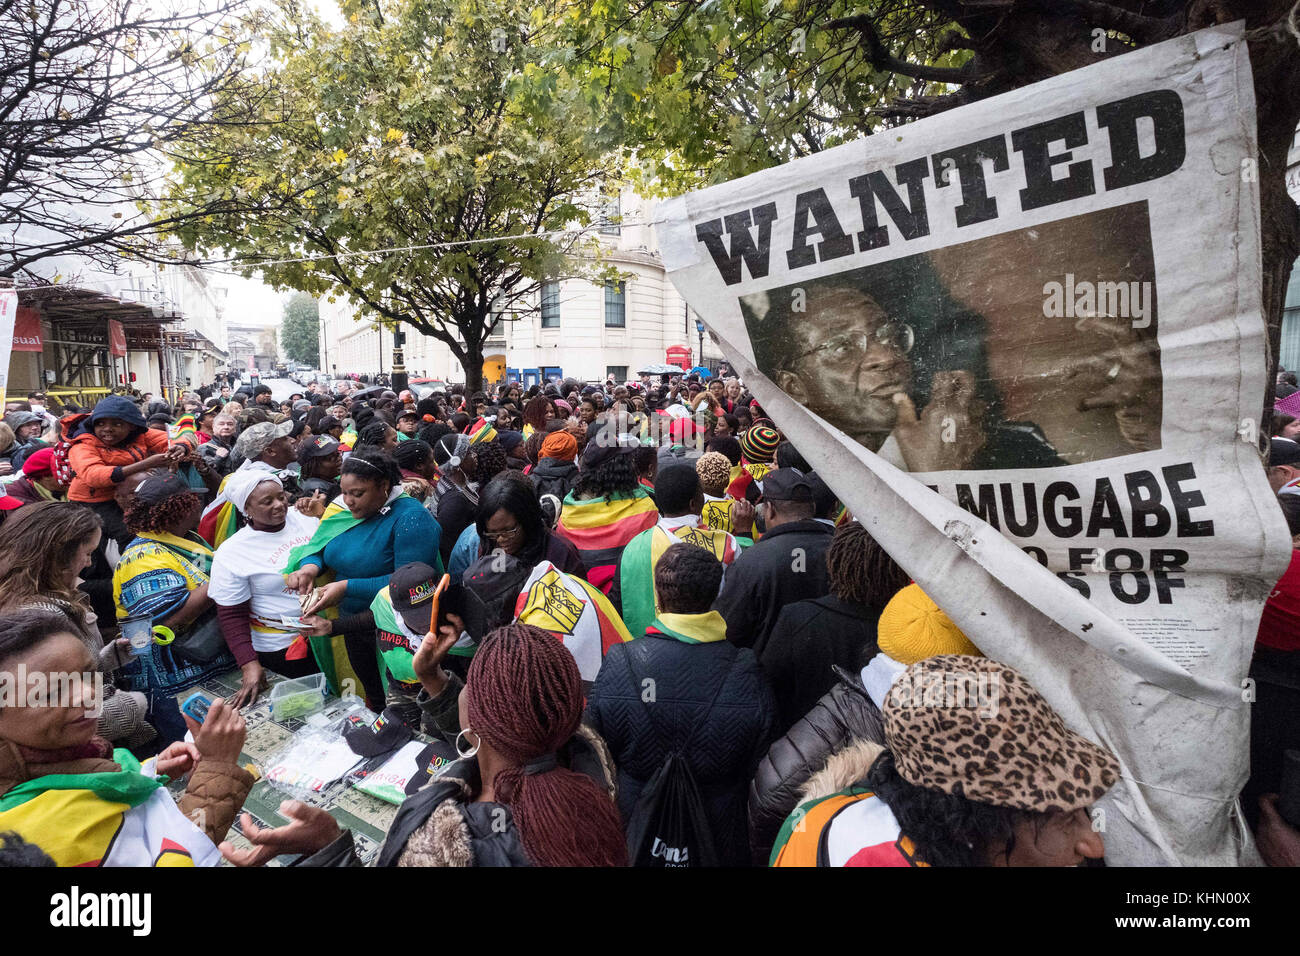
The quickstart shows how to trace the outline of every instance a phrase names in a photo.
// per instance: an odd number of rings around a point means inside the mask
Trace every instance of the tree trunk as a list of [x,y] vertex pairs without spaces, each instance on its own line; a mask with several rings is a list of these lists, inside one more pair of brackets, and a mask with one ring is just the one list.
[[466,397],[482,390],[484,349],[482,332],[483,328],[482,320],[478,319],[473,326],[462,326],[465,338],[464,356],[462,362],[465,372]]

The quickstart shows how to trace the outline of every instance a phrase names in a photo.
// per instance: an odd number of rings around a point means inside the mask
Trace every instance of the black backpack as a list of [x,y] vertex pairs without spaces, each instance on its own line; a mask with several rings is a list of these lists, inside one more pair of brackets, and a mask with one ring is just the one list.
[[482,555],[467,568],[462,578],[463,598],[461,615],[467,632],[476,642],[481,641],[486,633],[513,621],[515,602],[534,567],[516,557],[493,551]]
[[[640,793],[636,804],[629,816],[626,829],[629,865],[637,867],[716,867],[720,865],[711,825],[704,810],[704,804],[689,761],[684,753],[699,728],[704,725],[727,678],[725,671],[705,712],[684,744],[667,755]],[[628,656],[627,665],[633,679],[634,692],[643,685]],[[652,707],[642,698],[650,724],[656,726]]]

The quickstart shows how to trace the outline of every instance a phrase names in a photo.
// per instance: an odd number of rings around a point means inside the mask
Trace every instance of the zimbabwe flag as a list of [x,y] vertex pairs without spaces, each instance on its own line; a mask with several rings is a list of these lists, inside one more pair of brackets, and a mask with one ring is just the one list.
[[612,585],[615,567],[623,548],[638,534],[655,526],[659,518],[657,508],[644,487],[638,487],[634,493],[578,500],[572,492],[566,497],[556,532],[575,546],[588,570],[587,580],[607,595]]

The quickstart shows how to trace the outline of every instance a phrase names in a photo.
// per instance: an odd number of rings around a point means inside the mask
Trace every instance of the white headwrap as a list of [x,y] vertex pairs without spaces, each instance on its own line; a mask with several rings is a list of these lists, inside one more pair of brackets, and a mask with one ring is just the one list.
[[258,469],[241,469],[232,474],[225,486],[224,493],[226,497],[240,513],[246,515],[245,507],[248,499],[256,487],[262,483],[271,482],[282,488],[282,481],[274,471]]
[[861,678],[864,688],[878,708],[883,708],[884,701],[895,681],[906,671],[907,666],[880,652],[871,659],[861,672]]

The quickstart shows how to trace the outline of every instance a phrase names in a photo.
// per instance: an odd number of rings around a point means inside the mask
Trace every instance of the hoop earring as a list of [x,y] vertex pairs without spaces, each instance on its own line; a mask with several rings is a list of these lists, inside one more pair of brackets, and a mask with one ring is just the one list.
[[481,740],[472,747],[467,753],[461,747],[461,737],[469,731],[467,727],[458,732],[455,742],[455,747],[458,754],[462,759],[468,759],[474,757],[477,753],[481,744]]

